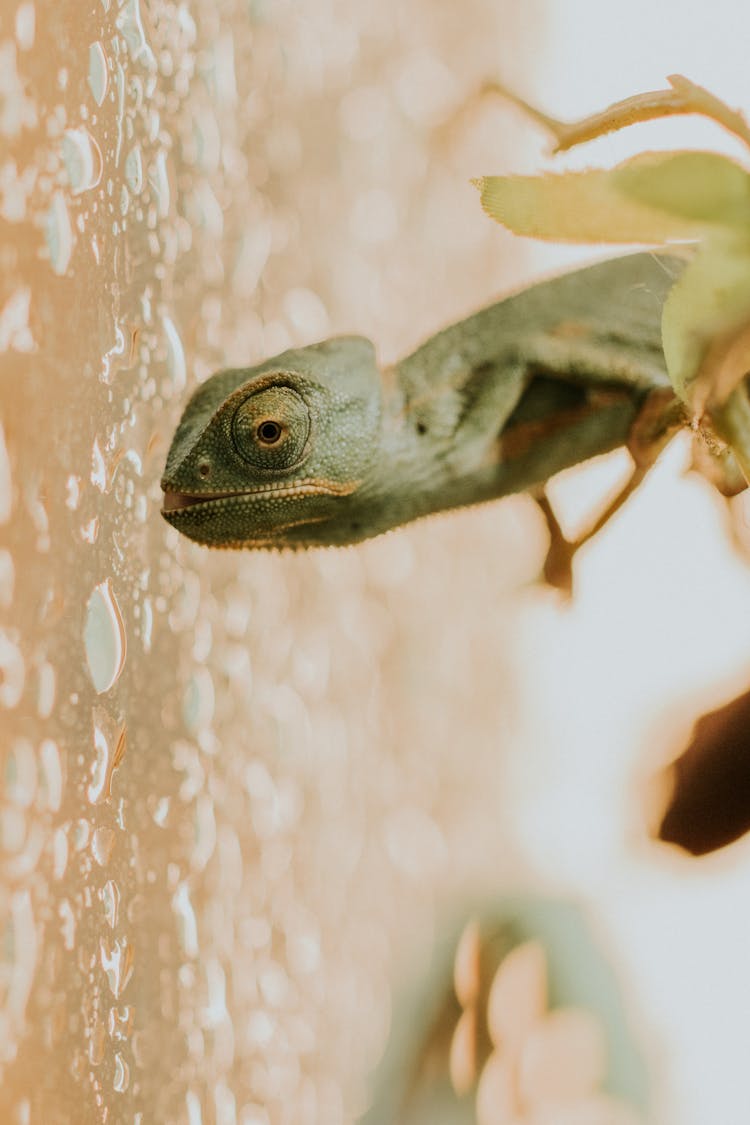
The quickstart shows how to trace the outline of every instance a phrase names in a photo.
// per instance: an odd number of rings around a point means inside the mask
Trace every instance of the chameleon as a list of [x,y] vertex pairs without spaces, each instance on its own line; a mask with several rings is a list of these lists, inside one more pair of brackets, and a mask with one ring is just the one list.
[[[255,366],[218,371],[199,386],[187,404],[169,449],[163,479],[163,517],[188,538],[209,547],[294,549],[354,544],[424,516],[525,492],[537,500],[550,530],[550,546],[543,572],[548,583],[570,590],[573,554],[605,524],[640,483],[659,452],[685,420],[666,373],[660,330],[663,301],[684,264],[678,257],[637,252],[539,282],[437,333],[400,362],[380,369],[373,344],[362,336],[342,336],[286,351]],[[566,540],[544,490],[548,480],[564,469],[624,445],[634,463],[630,479],[592,525],[575,543]]]

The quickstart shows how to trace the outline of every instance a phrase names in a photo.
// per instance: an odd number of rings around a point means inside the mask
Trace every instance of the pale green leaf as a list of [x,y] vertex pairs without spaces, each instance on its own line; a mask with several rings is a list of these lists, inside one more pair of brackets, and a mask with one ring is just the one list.
[[635,202],[668,213],[675,218],[729,226],[750,226],[750,175],[738,164],[723,155],[706,151],[680,151],[672,153],[654,152],[641,154],[612,170],[614,186]]
[[698,238],[708,230],[706,222],[656,209],[629,196],[619,187],[622,174],[632,162],[628,161],[611,170],[592,170],[583,172],[534,176],[485,177],[474,182],[481,192],[482,206],[490,216],[517,234],[552,241],[583,243],[657,243]]
[[[665,357],[670,378],[677,394],[685,401],[699,408],[710,399],[725,399],[748,370],[742,370],[745,333],[750,321],[750,241],[714,239],[704,244],[670,291],[663,310],[662,329]],[[735,339],[741,348],[732,352]]]
[[714,409],[712,413],[712,420],[718,433],[730,446],[735,459],[749,486],[750,484],[750,402],[747,383],[737,386],[724,404]]

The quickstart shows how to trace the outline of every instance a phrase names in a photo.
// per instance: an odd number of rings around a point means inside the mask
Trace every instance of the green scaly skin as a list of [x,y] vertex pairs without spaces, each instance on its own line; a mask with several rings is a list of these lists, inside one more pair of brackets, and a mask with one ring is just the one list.
[[669,399],[660,328],[662,305],[682,263],[647,253],[604,262],[536,285],[443,330],[391,369],[379,370],[372,343],[361,337],[342,337],[283,353],[254,367],[221,371],[208,379],[189,401],[170,447],[163,479],[165,519],[189,538],[212,547],[297,548],[355,543],[433,512],[474,504],[522,491],[537,491],[558,471],[628,443],[641,410],[654,393]]

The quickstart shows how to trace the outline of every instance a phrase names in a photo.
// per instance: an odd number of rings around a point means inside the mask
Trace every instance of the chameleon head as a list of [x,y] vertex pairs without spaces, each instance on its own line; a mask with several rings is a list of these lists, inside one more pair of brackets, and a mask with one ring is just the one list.
[[256,367],[222,371],[209,378],[189,400],[170,448],[162,481],[164,518],[188,537],[210,547],[299,547],[342,543],[358,539],[355,515],[357,493],[376,459],[381,416],[381,382],[372,343],[361,337],[343,337],[281,354]]

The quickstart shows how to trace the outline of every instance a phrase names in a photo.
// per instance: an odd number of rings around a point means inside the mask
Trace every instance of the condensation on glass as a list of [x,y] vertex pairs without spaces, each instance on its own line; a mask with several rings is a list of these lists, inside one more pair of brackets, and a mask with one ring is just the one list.
[[508,5],[411,5],[408,20],[399,4],[96,1],[88,5],[9,0],[0,11],[0,610],[0,704],[3,738],[0,837],[0,1120],[15,1125],[104,1122],[267,1125],[348,1122],[363,1106],[363,1081],[387,1038],[390,978],[401,945],[427,940],[441,896],[500,872],[511,859],[499,817],[502,752],[510,733],[507,591],[537,563],[514,545],[515,509],[438,521],[356,551],[300,557],[203,553],[161,522],[159,476],[173,428],[191,387],[220,365],[245,363],[330,332],[361,331],[377,339],[384,361],[491,296],[507,278],[513,249],[483,218],[467,182],[495,131],[478,123],[473,142],[437,132],[451,105],[498,65],[497,44],[525,45]]

